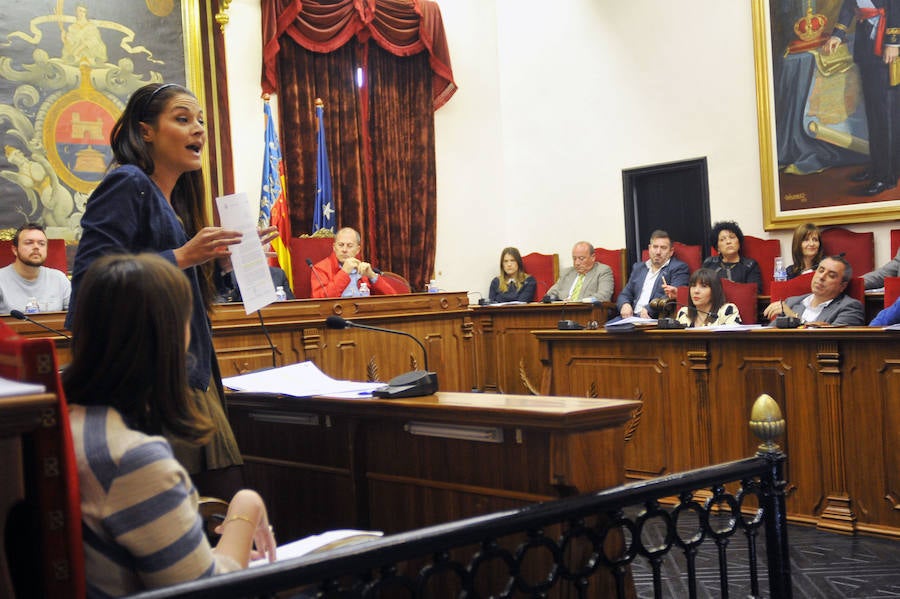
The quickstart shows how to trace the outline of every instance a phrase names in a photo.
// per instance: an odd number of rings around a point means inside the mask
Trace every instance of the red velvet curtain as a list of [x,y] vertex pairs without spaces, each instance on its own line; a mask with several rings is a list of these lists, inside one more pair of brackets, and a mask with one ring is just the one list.
[[[423,289],[434,269],[436,196],[433,111],[450,99],[455,90],[439,9],[436,3],[423,0],[337,0],[333,1],[263,0],[264,69],[263,90],[278,93],[288,197],[295,231],[310,231],[314,206],[316,157],[314,100],[318,97],[324,100],[326,129],[338,226],[353,226],[363,233],[363,255],[383,269],[406,275],[414,289]],[[356,87],[357,68],[364,72],[364,85]]]

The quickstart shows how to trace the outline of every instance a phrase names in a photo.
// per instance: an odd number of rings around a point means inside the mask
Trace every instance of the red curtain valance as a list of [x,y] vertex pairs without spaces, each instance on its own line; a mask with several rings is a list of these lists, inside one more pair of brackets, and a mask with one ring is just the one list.
[[445,104],[457,89],[453,78],[448,47],[438,4],[431,0],[262,0],[263,60],[262,88],[264,93],[277,93],[277,57],[280,47],[280,38],[286,34],[304,49],[321,53],[329,53],[341,47],[355,37],[362,42],[372,39],[378,46],[397,56],[408,56],[428,51],[433,78],[433,103],[435,111]]

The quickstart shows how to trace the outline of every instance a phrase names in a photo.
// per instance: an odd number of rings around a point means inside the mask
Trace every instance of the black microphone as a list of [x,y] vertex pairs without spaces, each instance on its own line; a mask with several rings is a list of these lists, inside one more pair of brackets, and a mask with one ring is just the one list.
[[306,258],[306,263],[313,273],[316,279],[320,285],[322,289],[324,297],[327,297],[327,293],[326,288],[324,284],[313,266],[313,262],[310,258]]
[[70,341],[71,341],[71,337],[67,334],[59,330],[55,329],[33,319],[19,310],[11,310],[10,315],[17,319],[29,322],[49,331],[61,336]]
[[557,329],[560,330],[580,330],[585,328],[584,326],[577,322],[573,320],[565,319],[566,303],[564,303],[562,309],[559,322],[558,320]]
[[331,315],[326,318],[325,325],[331,329],[341,329],[352,327],[393,334],[402,335],[413,339],[423,352],[425,371],[416,370],[405,373],[391,379],[386,387],[374,391],[373,395],[377,397],[388,398],[415,397],[434,394],[438,389],[438,383],[437,374],[428,370],[428,356],[424,344],[417,338],[407,332],[357,323],[335,315]]

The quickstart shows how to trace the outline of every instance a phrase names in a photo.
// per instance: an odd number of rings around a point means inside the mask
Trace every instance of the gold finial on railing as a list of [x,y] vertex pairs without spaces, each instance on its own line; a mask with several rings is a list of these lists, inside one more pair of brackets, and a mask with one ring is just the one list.
[[756,437],[764,442],[758,446],[759,453],[773,453],[782,450],[775,440],[785,432],[786,424],[777,402],[769,394],[761,394],[756,400],[752,407],[749,427]]
[[324,108],[324,101],[320,98],[316,98],[314,103],[315,105],[315,107],[320,107]]

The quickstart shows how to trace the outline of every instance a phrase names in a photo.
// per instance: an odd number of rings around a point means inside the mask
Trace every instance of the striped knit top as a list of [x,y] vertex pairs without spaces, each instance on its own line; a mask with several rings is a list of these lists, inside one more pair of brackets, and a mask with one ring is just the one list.
[[70,418],[79,475],[88,597],[114,597],[240,569],[239,565],[228,557],[215,554],[206,539],[198,509],[198,495],[187,472],[175,459],[170,445],[163,437],[147,435],[127,427],[120,414],[112,407],[72,405]]

